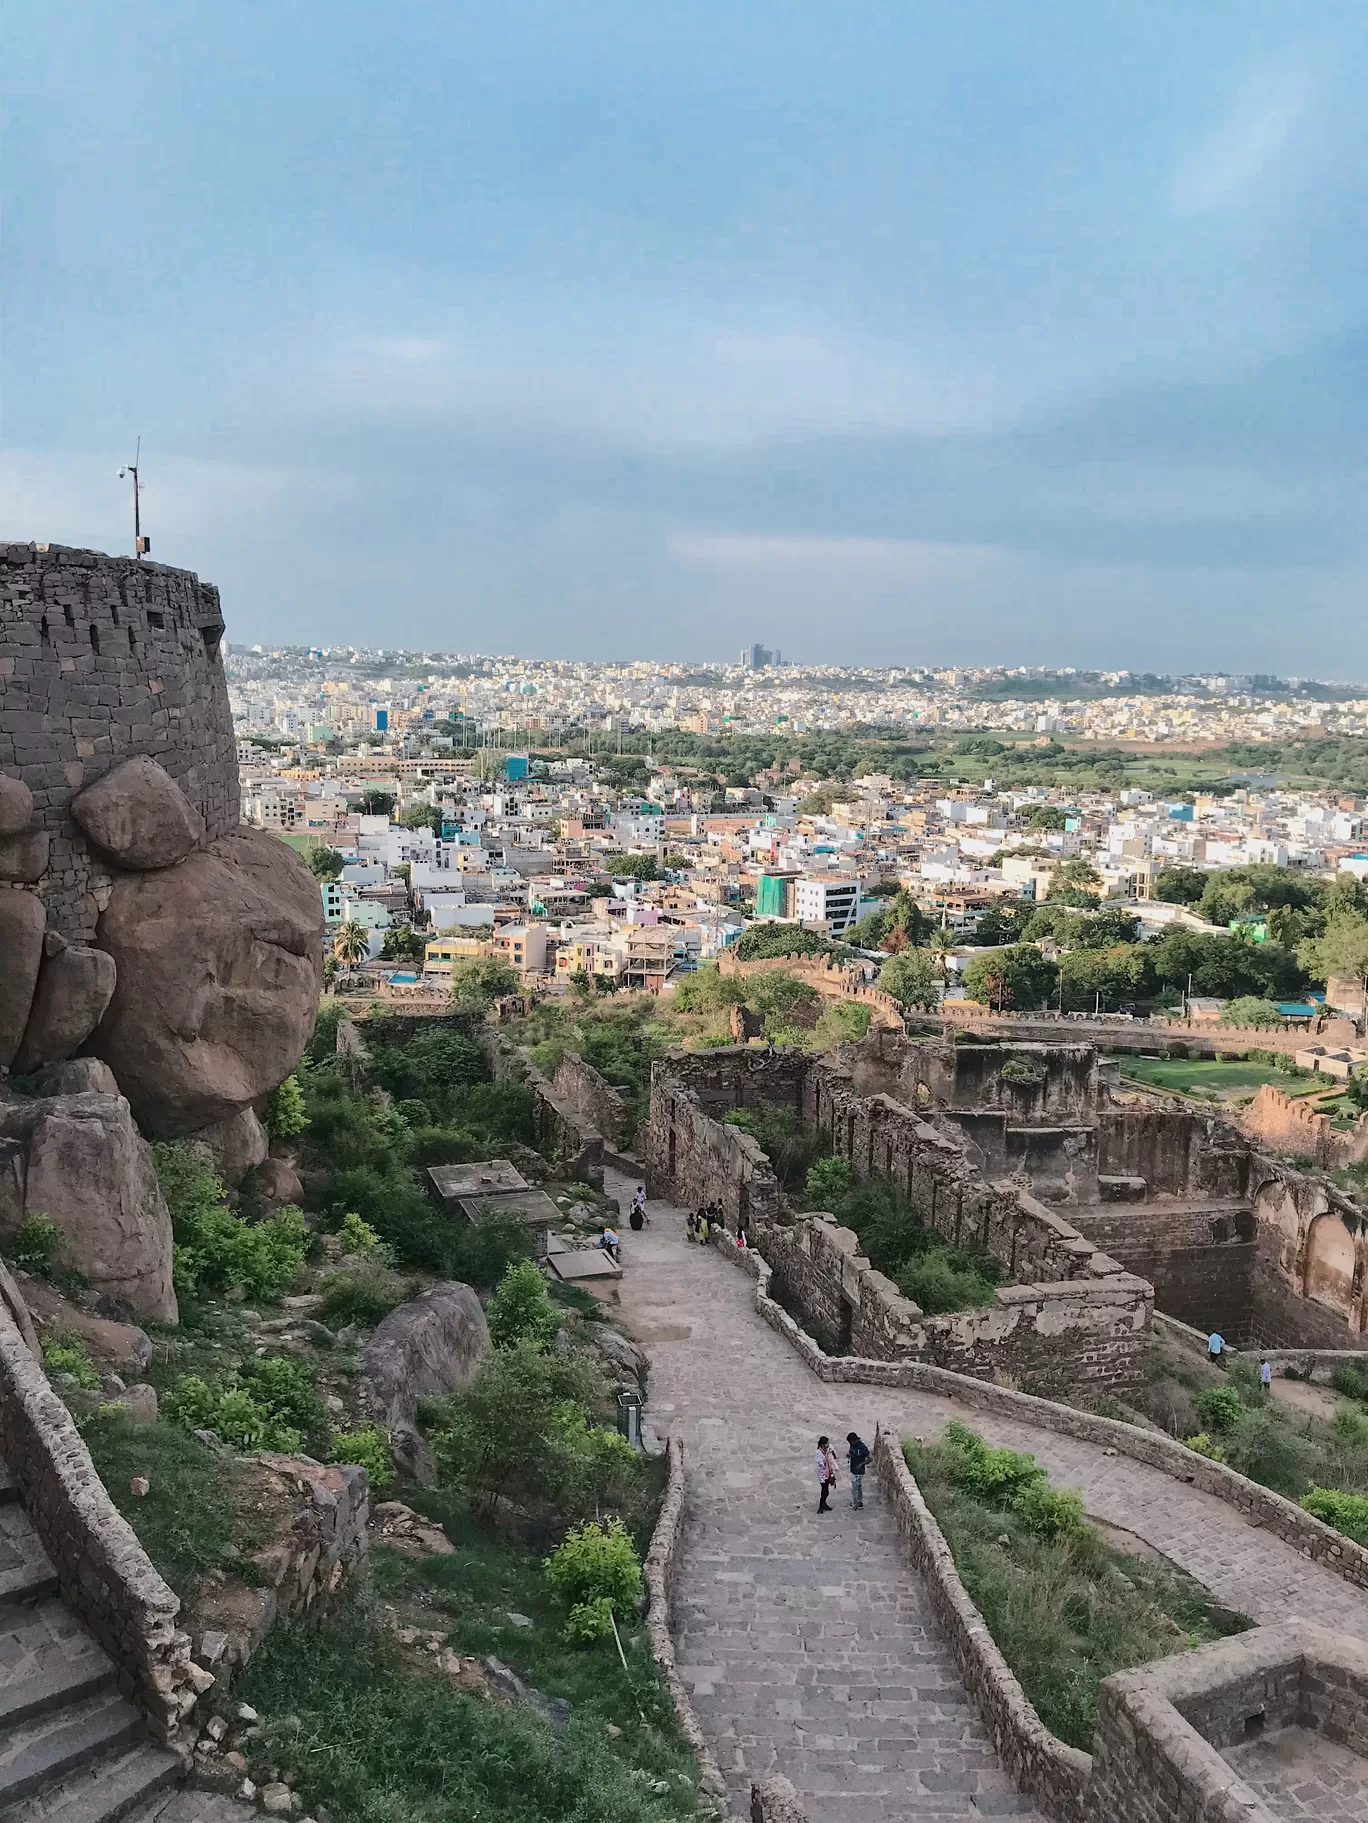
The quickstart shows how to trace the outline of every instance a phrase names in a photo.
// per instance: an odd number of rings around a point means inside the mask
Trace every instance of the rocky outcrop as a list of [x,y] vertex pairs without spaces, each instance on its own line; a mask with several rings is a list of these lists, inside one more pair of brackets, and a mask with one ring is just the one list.
[[20,834],[28,828],[33,816],[34,802],[32,793],[22,780],[0,775],[0,838],[7,838]]
[[35,884],[41,880],[48,867],[50,856],[50,838],[46,831],[31,830],[0,841],[0,881],[12,883]]
[[170,1219],[158,1185],[150,1149],[139,1134],[123,1097],[90,1093],[11,1103],[0,1110],[0,1228],[9,1233],[27,1216],[42,1215],[59,1224],[67,1238],[64,1262],[79,1270],[96,1290],[126,1306],[136,1317],[163,1322],[176,1322],[177,1306],[172,1284],[172,1236]]
[[22,1274],[17,1285],[34,1323],[44,1331],[74,1332],[84,1342],[97,1368],[125,1376],[139,1376],[150,1364],[154,1350],[150,1336],[138,1326],[99,1315],[66,1297],[59,1289],[43,1279]]
[[301,1204],[304,1196],[303,1184],[295,1164],[291,1159],[269,1155],[259,1166],[254,1182],[257,1193],[267,1201],[280,1206]]
[[70,1057],[89,1037],[105,1013],[114,992],[116,968],[113,958],[99,950],[69,946],[56,932],[46,934],[45,954],[28,1022],[14,1066],[25,1074],[49,1063]]
[[388,1430],[397,1462],[420,1479],[431,1478],[431,1464],[425,1443],[417,1431],[415,1420],[419,1398],[457,1391],[471,1382],[492,1344],[480,1300],[470,1286],[456,1282],[440,1283],[390,1313],[376,1328],[362,1356],[362,1396]]
[[28,1023],[43,956],[45,911],[37,897],[26,892],[0,890],[0,1070],[11,1066]]
[[110,1065],[145,1130],[166,1137],[183,1136],[228,1119],[268,1095],[292,1070],[311,1035],[321,978],[323,922],[318,885],[300,858],[274,836],[242,830],[191,855],[174,868],[118,878],[100,922],[96,941],[118,964],[115,995],[90,1047]]
[[91,1093],[118,1095],[117,1080],[108,1065],[95,1058],[83,1057],[52,1064],[36,1072],[33,1080],[38,1093],[46,1098]]
[[149,756],[140,755],[121,762],[73,799],[71,814],[90,842],[121,868],[137,871],[169,868],[185,858],[204,836],[204,823],[170,775]]
[[208,1150],[220,1176],[231,1188],[239,1185],[246,1174],[265,1160],[268,1149],[267,1135],[254,1110],[248,1107],[214,1126],[201,1129],[196,1136],[196,1141]]

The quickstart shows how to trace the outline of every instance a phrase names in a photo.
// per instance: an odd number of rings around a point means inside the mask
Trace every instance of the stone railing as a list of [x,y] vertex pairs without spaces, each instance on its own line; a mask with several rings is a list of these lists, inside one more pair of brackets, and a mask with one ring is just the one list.
[[948,1641],[965,1686],[975,1703],[996,1751],[1010,1777],[1057,1823],[1083,1823],[1085,1794],[1091,1770],[1091,1756],[1059,1741],[1042,1723],[962,1583],[948,1545],[903,1459],[899,1439],[881,1430],[876,1435],[872,1466],[891,1509],[907,1556],[921,1576],[933,1610]]
[[668,1441],[668,1474],[666,1491],[643,1569],[648,1603],[646,1623],[651,1653],[666,1679],[681,1731],[701,1766],[701,1788],[716,1798],[725,1800],[726,1787],[716,1760],[699,1723],[688,1692],[678,1672],[672,1632],[673,1592],[684,1517],[685,1479],[682,1442],[676,1437]]
[[1252,1526],[1272,1532],[1306,1558],[1319,1563],[1356,1587],[1368,1589],[1368,1550],[1317,1519],[1292,1502],[1229,1468],[1199,1455],[1166,1435],[915,1360],[885,1361],[829,1356],[770,1295],[771,1268],[755,1248],[740,1250],[723,1241],[722,1251],[756,1278],[755,1305],[758,1315],[787,1340],[815,1376],[826,1382],[904,1388],[951,1399],[1025,1425],[1077,1438],[1137,1461],[1216,1497],[1243,1514]]
[[18,1488],[30,1520],[57,1573],[64,1600],[113,1660],[122,1692],[141,1707],[156,1738],[170,1742],[207,1681],[191,1661],[189,1636],[178,1628],[179,1600],[152,1565],[133,1531],[111,1501],[68,1410],[51,1388],[7,1307],[0,1307],[0,1454]]

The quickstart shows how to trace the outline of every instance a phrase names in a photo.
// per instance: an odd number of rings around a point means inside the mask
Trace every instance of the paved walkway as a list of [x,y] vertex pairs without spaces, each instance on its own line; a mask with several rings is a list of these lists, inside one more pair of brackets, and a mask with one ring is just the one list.
[[[850,1511],[844,1475],[830,1515],[816,1516],[815,1439],[824,1430],[838,1443],[853,1427],[870,1441],[876,1424],[931,1437],[957,1411],[992,1441],[1032,1451],[1059,1484],[1082,1489],[1089,1513],[1131,1530],[1198,1577],[1220,1601],[1266,1622],[1294,1614],[1368,1638],[1368,1597],[1243,1520],[1228,1506],[1145,1466],[1066,1437],[1000,1419],[937,1396],[820,1383],[753,1310],[754,1280],[719,1254],[686,1243],[681,1212],[654,1203],[651,1228],[638,1235],[624,1229],[623,1316],[652,1356],[648,1414],[656,1430],[683,1438],[689,1475],[687,1523],[676,1598],[676,1637],[681,1668],[742,1815],[751,1778],[782,1771],[807,1801],[812,1823],[867,1823],[1035,1814],[1002,1774],[915,1578],[902,1559],[894,1526],[871,1488],[862,1514]],[[609,1175],[609,1189],[626,1193],[629,1180]]]

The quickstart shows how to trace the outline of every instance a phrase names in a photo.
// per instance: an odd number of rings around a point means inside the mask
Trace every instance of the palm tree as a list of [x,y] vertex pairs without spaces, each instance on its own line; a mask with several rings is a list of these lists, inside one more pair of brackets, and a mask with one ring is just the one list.
[[928,946],[935,957],[938,970],[943,981],[948,978],[948,957],[958,947],[956,935],[943,923],[930,934]]
[[364,926],[354,921],[348,921],[339,928],[333,939],[333,952],[338,959],[348,970],[369,955],[369,934]]

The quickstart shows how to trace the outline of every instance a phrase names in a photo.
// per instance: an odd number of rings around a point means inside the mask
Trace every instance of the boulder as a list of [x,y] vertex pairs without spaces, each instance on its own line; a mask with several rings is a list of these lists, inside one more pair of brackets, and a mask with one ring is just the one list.
[[235,1188],[247,1173],[265,1159],[268,1149],[267,1136],[254,1110],[248,1106],[215,1125],[201,1129],[195,1136],[197,1142],[203,1144],[212,1156],[216,1169],[226,1184]]
[[152,1361],[153,1344],[146,1332],[138,1326],[98,1315],[71,1301],[53,1285],[37,1277],[25,1277],[22,1284],[23,1295],[34,1320],[43,1330],[70,1330],[81,1337],[97,1368],[125,1375],[142,1373]]
[[121,867],[137,871],[166,869],[181,861],[204,838],[203,820],[168,773],[152,758],[141,754],[118,763],[71,801],[71,815],[92,844]]
[[0,889],[0,1070],[11,1066],[27,1026],[42,961],[46,916],[43,904],[34,894]]
[[38,1360],[42,1359],[41,1346],[24,1292],[17,1280],[4,1263],[0,1260],[0,1299],[18,1328],[31,1354]]
[[294,1162],[288,1158],[269,1156],[259,1165],[254,1182],[256,1190],[265,1200],[280,1206],[302,1204],[304,1193],[302,1181]]
[[323,921],[318,883],[294,851],[270,833],[243,830],[222,839],[169,869],[117,878],[99,924],[97,942],[118,964],[115,996],[89,1047],[110,1065],[145,1131],[174,1138],[229,1119],[272,1092],[294,1067],[312,1033],[322,973]]
[[47,870],[50,852],[50,836],[46,830],[34,830],[0,840],[0,882],[33,884],[41,880]]
[[68,1059],[48,1066],[36,1072],[34,1078],[38,1093],[47,1098],[91,1093],[119,1095],[118,1084],[110,1067],[97,1058],[85,1057]]
[[23,1073],[70,1056],[91,1035],[109,1005],[115,986],[116,966],[112,957],[97,949],[70,947],[58,934],[49,932],[45,942],[45,954],[29,1019],[14,1067]]
[[362,1399],[390,1432],[396,1462],[418,1479],[431,1479],[431,1457],[415,1425],[417,1403],[423,1397],[458,1391],[471,1382],[492,1344],[479,1298],[470,1286],[455,1281],[436,1285],[388,1314],[376,1328],[362,1353]]
[[33,816],[34,802],[30,789],[23,781],[6,775],[0,775],[0,839],[20,834],[27,829]]
[[176,1322],[177,1304],[172,1285],[172,1236],[170,1219],[157,1182],[151,1152],[134,1123],[129,1104],[120,1096],[84,1094],[0,1106],[0,1140],[21,1140],[25,1154],[23,1216],[41,1214],[56,1222],[66,1233],[65,1261],[82,1273],[91,1286],[148,1320]]

